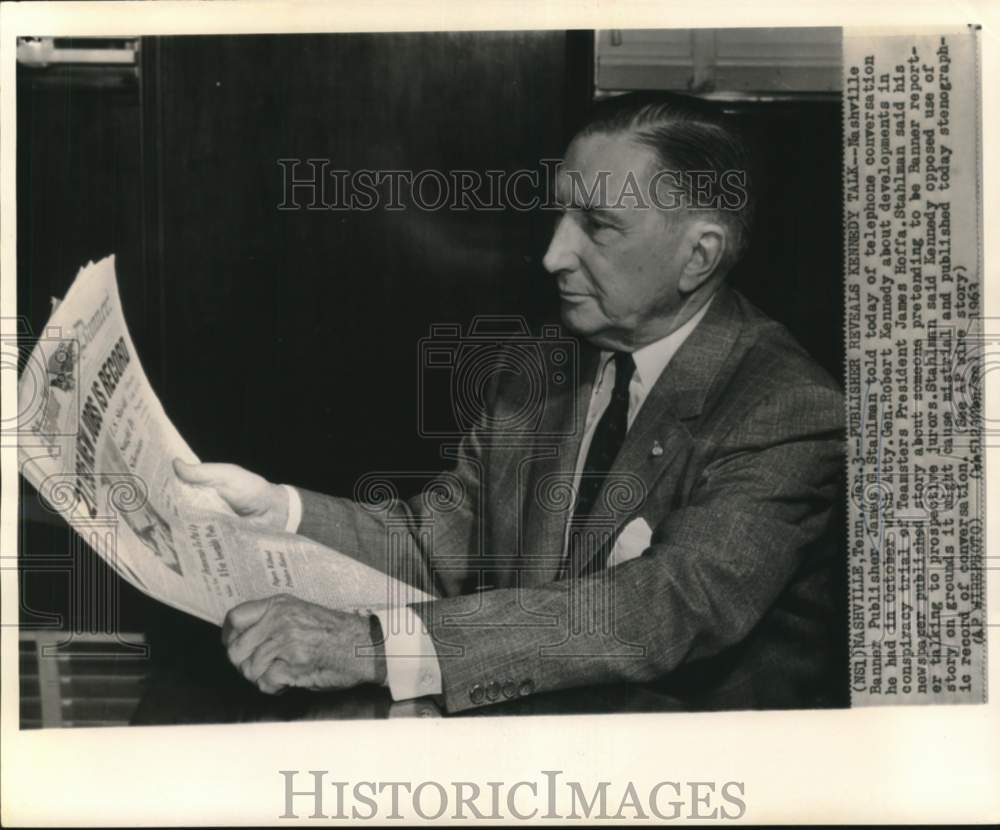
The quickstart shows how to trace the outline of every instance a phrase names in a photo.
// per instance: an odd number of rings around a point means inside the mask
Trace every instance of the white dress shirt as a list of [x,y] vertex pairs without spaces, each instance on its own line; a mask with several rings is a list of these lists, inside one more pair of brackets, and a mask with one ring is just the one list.
[[[409,606],[375,609],[384,634],[387,675],[386,681],[394,700],[398,701],[434,694],[440,694],[442,690],[441,672],[433,642],[420,616]],[[704,317],[711,302],[711,298],[686,323],[672,333],[634,352],[633,357],[636,368],[629,386],[629,404],[627,422],[629,429],[649,393],[679,348]],[[602,350],[575,467],[574,487],[579,481],[596,427],[612,396],[615,378],[613,352]],[[289,511],[286,530],[295,534],[301,521],[302,505],[300,496],[292,486],[285,485],[289,495]],[[564,538],[564,554],[568,543],[569,523],[568,518]]]

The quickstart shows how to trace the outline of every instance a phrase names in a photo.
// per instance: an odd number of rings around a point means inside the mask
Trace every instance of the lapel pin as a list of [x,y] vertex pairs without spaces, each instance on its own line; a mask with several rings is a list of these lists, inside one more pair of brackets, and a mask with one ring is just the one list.
[[651,451],[651,455],[654,457],[658,457],[663,456],[664,450],[660,442],[658,440],[654,442]]

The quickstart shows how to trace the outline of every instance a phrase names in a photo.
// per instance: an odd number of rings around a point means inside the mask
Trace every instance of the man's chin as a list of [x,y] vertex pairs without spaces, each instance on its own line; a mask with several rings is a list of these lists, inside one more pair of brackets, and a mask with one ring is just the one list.
[[561,318],[564,326],[572,333],[582,337],[588,337],[602,330],[604,322],[588,307],[592,305],[589,301],[584,303],[571,302],[564,299],[561,304]]
[[614,350],[623,348],[623,341],[619,332],[607,318],[596,309],[596,303],[588,302],[584,304],[569,304],[564,301],[561,310],[561,317],[563,325],[568,332],[582,338],[597,348]]

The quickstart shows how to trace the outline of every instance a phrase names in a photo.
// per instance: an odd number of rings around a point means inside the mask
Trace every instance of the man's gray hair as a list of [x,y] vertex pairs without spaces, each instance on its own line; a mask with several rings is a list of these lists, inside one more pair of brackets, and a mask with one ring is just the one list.
[[[723,268],[727,271],[742,257],[749,243],[754,210],[750,173],[751,161],[747,144],[730,120],[710,102],[690,96],[661,92],[635,92],[608,98],[596,103],[576,137],[598,134],[631,134],[636,141],[654,150],[659,168],[674,173],[669,182],[678,185],[684,203],[689,206],[700,202],[714,205],[715,216],[729,231]],[[734,197],[733,186],[736,182],[742,193],[739,198]],[[705,170],[709,175],[696,178],[690,174]]]

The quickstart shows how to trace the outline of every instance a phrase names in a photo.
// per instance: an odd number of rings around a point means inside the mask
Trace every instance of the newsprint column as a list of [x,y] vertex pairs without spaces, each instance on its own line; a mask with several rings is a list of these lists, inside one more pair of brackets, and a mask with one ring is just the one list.
[[982,408],[983,352],[989,328],[982,319],[982,293],[978,31],[969,28],[942,35],[890,36],[844,31],[844,194],[848,427],[850,646],[852,705],[986,701],[985,641]]

